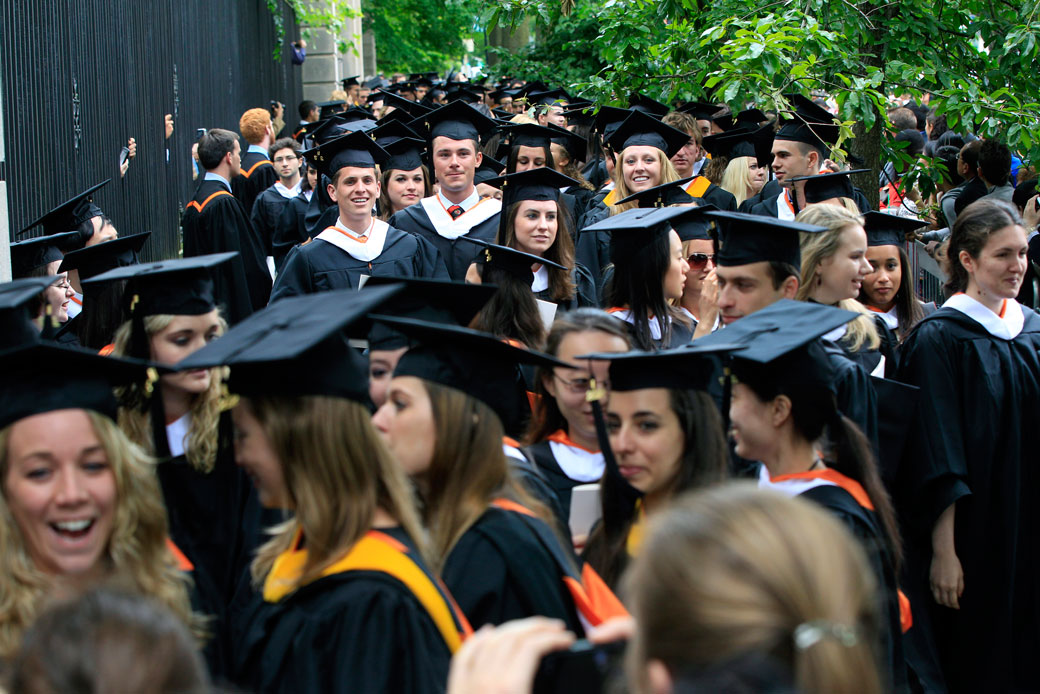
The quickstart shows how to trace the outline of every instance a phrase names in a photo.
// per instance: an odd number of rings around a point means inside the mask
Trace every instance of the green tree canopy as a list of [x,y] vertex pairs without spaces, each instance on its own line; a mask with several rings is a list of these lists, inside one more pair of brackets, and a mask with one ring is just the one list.
[[378,66],[383,73],[396,71],[411,72],[442,70],[457,65],[464,54],[463,39],[473,34],[476,18],[482,11],[474,0],[362,0],[362,9],[366,28],[371,28],[375,35]]

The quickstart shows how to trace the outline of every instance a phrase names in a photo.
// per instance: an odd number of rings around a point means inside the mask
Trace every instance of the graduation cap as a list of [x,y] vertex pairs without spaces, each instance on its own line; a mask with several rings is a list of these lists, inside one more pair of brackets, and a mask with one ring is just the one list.
[[[102,182],[89,188],[57,206],[34,221],[18,232],[17,237],[21,238],[33,228],[39,225],[43,225],[44,235],[52,235],[71,231],[77,229],[83,222],[103,214],[101,209],[93,203],[93,193],[108,184],[112,179],[107,179]],[[92,231],[81,236],[81,246],[93,235]]]
[[507,432],[514,431],[530,411],[519,365],[525,364],[547,368],[572,366],[547,354],[514,346],[492,335],[462,327],[445,325],[414,319],[372,315],[373,319],[384,323],[405,334],[418,343],[401,356],[393,376],[413,376],[461,391],[483,402],[499,415]]
[[557,134],[547,127],[532,123],[512,123],[502,126],[502,132],[508,136],[511,147],[523,146],[544,148],[548,152],[551,139]]
[[543,81],[536,80],[525,84],[517,90],[520,96],[530,99],[530,94],[537,93],[547,92],[551,90]]
[[703,138],[703,147],[714,157],[725,157],[731,160],[740,157],[754,157],[760,167],[767,167],[771,164],[773,156],[771,152],[773,137],[773,127],[768,124],[754,130],[748,130],[736,129],[725,133],[707,136]]
[[368,363],[356,349],[349,346],[343,331],[402,290],[400,284],[358,290],[340,290],[283,299],[253,314],[216,340],[186,358],[177,365],[178,370],[193,370],[218,366],[230,367],[228,391],[241,396],[332,396],[363,402],[368,402]]
[[497,108],[492,108],[491,112],[494,117],[500,120],[508,121],[516,114]]
[[502,88],[489,92],[488,96],[496,103],[500,102],[504,98],[508,98],[513,99],[520,95],[520,91],[516,89],[505,88]]
[[359,79],[360,75],[344,78],[340,80],[342,86],[345,91],[354,86],[360,86]]
[[474,176],[474,183],[486,183],[491,180],[499,177],[506,168],[506,164],[489,156],[483,155],[481,164],[476,170]]
[[389,156],[380,166],[383,171],[393,170],[410,171],[420,168],[423,164],[422,155],[427,144],[422,140],[411,138],[398,138],[387,143],[384,147]]
[[706,212],[717,210],[717,206],[710,204],[704,204],[694,208],[698,212],[684,215],[672,220],[672,224],[682,242],[694,240],[714,240],[713,233],[715,226],[714,220],[708,216]]
[[640,111],[633,111],[609,138],[609,143],[614,152],[622,152],[627,148],[633,146],[651,146],[660,149],[669,159],[677,153],[691,138],[688,134],[664,123]]
[[63,250],[79,244],[82,237],[78,231],[68,231],[29,239],[10,244],[10,248],[12,264],[12,273],[15,278],[24,277],[35,270],[55,261],[61,260],[64,254]]
[[595,131],[603,134],[605,140],[609,140],[611,136],[632,113],[631,110],[608,106],[603,106],[598,111],[593,122],[593,128]]
[[138,264],[138,255],[152,232],[146,232],[121,237],[99,244],[70,252],[65,255],[58,269],[59,272],[78,270],[80,280],[86,280],[115,268]]
[[775,135],[775,140],[784,140],[804,143],[821,150],[826,150],[837,141],[841,126],[834,124],[834,117],[827,111],[806,97],[796,94],[784,95],[796,108],[792,117],[786,120]]
[[399,96],[393,93],[385,92],[385,103],[403,111],[412,117],[413,119],[422,117],[433,110],[426,106]]
[[636,94],[629,97],[629,109],[639,111],[652,116],[658,119],[662,118],[671,110],[667,105],[645,96],[641,94]]
[[[385,146],[391,142],[402,138],[421,139],[419,135],[402,121],[398,119],[380,121],[379,124],[368,133],[380,146]],[[391,113],[397,113],[397,111]]]
[[340,119],[347,124],[357,121],[373,120],[373,115],[369,110],[352,104],[348,109],[340,113],[336,114],[336,118]]
[[547,124],[547,127],[552,133],[549,141],[560,146],[568,153],[572,160],[579,161],[584,160],[587,148],[585,139],[566,129],[554,124]]
[[65,409],[84,409],[96,412],[114,420],[117,415],[117,401],[113,394],[113,389],[148,379],[148,362],[108,356],[100,356],[91,351],[62,347],[45,343],[24,344],[0,353],[6,376],[0,380],[0,429],[29,416]]
[[422,133],[427,134],[430,141],[439,136],[443,136],[455,141],[472,140],[479,143],[481,136],[490,134],[496,127],[495,122],[471,106],[461,101],[456,101],[447,104],[413,121],[410,126]]
[[783,262],[797,268],[801,267],[800,233],[818,233],[828,230],[824,227],[816,226],[764,216],[728,211],[717,210],[704,213],[720,224],[719,249],[716,255],[716,264],[722,266],[738,266],[758,262]]
[[570,96],[563,88],[558,88],[545,91],[529,92],[527,97],[531,103],[542,105],[551,105],[560,103],[567,104],[572,100]]
[[708,102],[691,101],[683,104],[676,108],[677,111],[692,115],[697,120],[705,120],[712,121],[715,114],[724,108],[724,107]]
[[309,138],[314,142],[319,144],[341,136],[347,132],[346,122],[335,116],[333,116],[316,122],[306,129],[305,138]]
[[378,164],[383,164],[390,155],[368,135],[362,132],[352,132],[324,143],[303,153],[319,172],[331,178],[340,169],[347,166],[363,168],[373,168]]
[[502,210],[507,213],[500,215],[499,238],[504,238],[509,219],[508,209],[512,205],[525,200],[558,202],[563,189],[578,184],[577,181],[548,167],[541,167],[515,173],[484,181],[488,185],[501,189],[502,193]]
[[868,246],[903,245],[915,230],[927,225],[926,221],[894,215],[872,210],[863,214],[868,242]]
[[660,185],[632,194],[616,203],[618,206],[634,201],[638,203],[638,208],[651,208],[694,203],[694,197],[685,192],[685,186],[693,180],[696,176],[690,176],[673,182]]
[[[372,276],[366,283],[366,289],[393,284],[404,286],[402,291],[396,294],[380,307],[380,314],[398,317],[418,319],[441,324],[467,326],[488,302],[499,288],[493,284],[477,284],[421,278]],[[367,326],[360,321],[356,327],[367,332],[369,350],[392,350],[409,346],[409,338],[384,323],[373,322]]]
[[569,104],[567,108],[561,113],[567,120],[569,124],[591,127],[595,119],[595,115],[592,110],[592,105],[584,105],[577,107],[573,104]]
[[526,286],[530,287],[534,280],[534,272],[531,267],[536,264],[563,270],[568,268],[543,257],[521,251],[512,247],[496,244],[481,239],[464,236],[459,238],[481,246],[485,249],[478,262],[483,265],[482,276],[486,277],[487,271],[499,271],[504,272],[515,278]]
[[323,120],[342,111],[346,104],[346,102],[341,100],[333,100],[331,101],[323,102],[316,104],[320,109],[319,116],[319,120]]
[[811,176],[801,176],[788,179],[793,183],[799,181],[804,181],[805,202],[809,204],[820,203],[833,198],[854,198],[854,190],[849,177],[851,174],[869,173],[870,169],[858,169],[837,172],[823,173]]
[[362,83],[362,86],[371,90],[377,90],[388,84],[386,80],[378,76],[376,76]]
[[794,114],[800,119],[806,122],[813,123],[831,124],[834,120],[834,116],[824,108],[816,103],[811,99],[800,94],[792,93],[783,96],[794,106]]
[[732,370],[738,381],[784,385],[796,388],[812,388],[832,390],[833,372],[829,360],[818,339],[827,333],[859,317],[859,313],[817,303],[782,299],[727,325],[725,329],[698,339],[697,344],[704,347],[723,344],[746,346],[743,350],[733,355]]
[[324,126],[327,121],[318,120],[310,123],[302,124],[293,135],[293,139],[301,143],[306,139],[313,136],[312,135],[314,131]]
[[408,81],[403,81],[405,82],[394,83],[385,88],[384,91],[400,94],[402,92],[409,92],[414,94],[416,90],[415,83]]
[[5,350],[22,345],[39,342],[39,330],[33,322],[26,304],[60,279],[57,274],[43,277],[23,278],[0,284],[0,350]]
[[655,208],[633,208],[609,217],[584,228],[581,232],[610,232],[610,257],[614,263],[619,258],[628,258],[652,246],[674,229],[678,234],[678,229],[685,219],[692,219],[707,215],[710,211],[695,207],[659,207]]
[[483,94],[468,87],[464,86],[460,86],[447,93],[447,101],[450,103],[456,101],[461,101],[470,104],[478,104],[483,102]]
[[717,341],[713,344],[702,345],[699,339],[684,348],[665,350],[655,352],[633,351],[618,353],[601,353],[577,356],[575,360],[609,361],[609,382],[612,390],[627,391],[656,388],[691,390],[707,390],[711,379],[717,374],[715,357],[746,349],[743,345]]
[[756,129],[763,123],[769,120],[768,116],[759,109],[747,109],[737,113],[734,119],[735,124],[738,128],[742,127],[746,129]]

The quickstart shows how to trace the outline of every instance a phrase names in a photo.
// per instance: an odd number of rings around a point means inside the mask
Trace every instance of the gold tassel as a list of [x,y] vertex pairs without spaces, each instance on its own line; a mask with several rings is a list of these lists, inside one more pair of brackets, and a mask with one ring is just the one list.
[[585,395],[586,402],[592,402],[601,400],[606,394],[606,390],[597,381],[594,377],[589,379],[589,387]]
[[159,375],[157,371],[154,367],[148,367],[146,371],[146,379],[143,387],[145,394],[149,397],[153,394],[155,386],[159,379]]

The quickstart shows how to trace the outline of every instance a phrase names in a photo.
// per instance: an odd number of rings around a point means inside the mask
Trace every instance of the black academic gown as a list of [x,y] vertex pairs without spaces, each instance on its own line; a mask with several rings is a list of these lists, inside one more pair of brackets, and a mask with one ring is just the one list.
[[[236,684],[252,692],[296,694],[319,692],[326,694],[440,693],[445,691],[451,653],[433,619],[409,588],[392,576],[380,571],[353,570],[318,578],[275,603],[266,602],[257,594],[236,621]],[[431,577],[429,570],[423,567],[408,536],[397,528],[381,530],[410,549],[409,556]]]
[[224,308],[227,321],[233,325],[268,304],[272,283],[263,243],[250,223],[242,206],[221,181],[204,180],[199,186],[191,203],[186,207],[181,222],[183,234],[183,257],[191,257],[214,253],[231,251],[238,252],[238,256],[213,272],[215,284],[214,290],[216,303]]
[[239,174],[231,180],[233,194],[242,204],[244,210],[250,213],[257,198],[278,180],[276,170],[266,154],[248,151],[242,154]]
[[266,256],[273,256],[273,241],[280,217],[291,198],[286,198],[272,186],[261,192],[253,204],[250,220],[264,244]]
[[288,201],[277,221],[272,240],[272,253],[275,263],[276,272],[280,272],[284,264],[286,257],[292,248],[305,242],[310,238],[307,233],[304,219],[309,202],[305,195],[302,193]]
[[358,289],[362,275],[386,277],[415,277],[447,280],[447,271],[439,254],[425,239],[408,234],[391,226],[388,230],[384,247],[379,256],[370,262],[358,260],[342,249],[319,238],[291,250],[275,283],[271,298],[272,302],[287,297],[340,289]]
[[556,498],[556,504],[559,510],[559,519],[564,527],[569,527],[569,521],[573,487],[591,483],[574,480],[567,476],[554,456],[548,440],[529,445],[524,449],[534,462],[545,481],[552,490]]
[[511,620],[538,615],[562,620],[570,630],[579,635],[584,633],[572,598],[563,582],[563,573],[557,561],[544,544],[547,537],[558,543],[549,526],[539,519],[523,516],[519,513],[491,506],[463,535],[447,557],[442,574],[445,584],[474,629],[486,624],[499,624]]
[[[456,281],[464,281],[469,267],[476,259],[483,247],[458,239],[452,240],[439,235],[421,203],[416,203],[394,214],[388,222],[391,226],[426,240],[438,251],[446,267],[450,279]],[[471,228],[464,236],[490,242],[494,242],[497,235],[499,223],[499,214],[494,214]]]
[[[906,553],[916,566],[907,567],[930,611],[946,682],[951,692],[1009,692],[1040,691],[1040,672],[1035,665],[1040,646],[1040,480],[1035,433],[1040,419],[1040,316],[1026,309],[1023,331],[1011,341],[994,337],[978,323],[953,308],[941,308],[920,322],[901,345],[899,379],[922,388],[915,435],[897,498],[909,547]],[[931,530],[942,511],[955,502],[955,545],[966,583],[958,611],[939,606],[929,597],[928,572],[931,559]]]
[[728,191],[713,183],[712,182],[700,197],[706,202],[714,205],[722,210],[729,211],[737,211],[737,205],[735,197]]
[[536,293],[536,299],[557,304],[560,312],[572,310],[583,307],[599,307],[597,286],[591,273],[580,263],[577,263],[571,272],[571,278],[576,286],[576,293],[571,299],[563,301],[556,301],[552,297],[550,288]]
[[745,213],[752,213],[754,206],[767,199],[774,199],[782,192],[782,187],[776,179],[769,179],[764,185],[759,193],[747,199],[739,205],[738,211]]
[[834,379],[832,383],[835,393],[838,410],[855,423],[871,444],[872,450],[876,457],[879,449],[877,415],[877,397],[871,379],[870,373],[859,364],[840,344],[825,340],[820,340],[832,366]]

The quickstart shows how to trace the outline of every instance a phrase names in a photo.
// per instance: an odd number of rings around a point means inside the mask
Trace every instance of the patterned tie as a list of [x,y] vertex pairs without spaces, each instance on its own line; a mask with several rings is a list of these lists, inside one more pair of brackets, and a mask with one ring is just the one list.
[[465,211],[459,205],[455,204],[446,209],[453,220],[457,219]]

